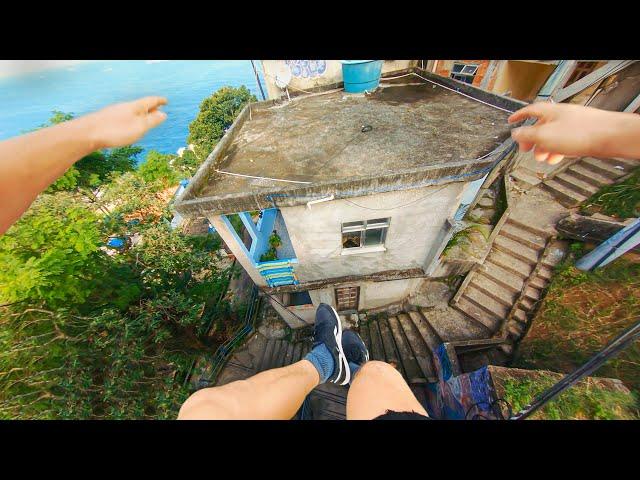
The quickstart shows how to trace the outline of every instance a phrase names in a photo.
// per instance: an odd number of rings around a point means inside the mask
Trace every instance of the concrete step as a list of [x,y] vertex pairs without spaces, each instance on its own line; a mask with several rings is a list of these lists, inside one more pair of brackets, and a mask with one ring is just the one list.
[[267,343],[264,350],[263,356],[261,360],[257,371],[260,372],[268,369],[270,364],[271,359],[276,342],[274,339],[268,339]]
[[282,366],[282,361],[284,356],[286,352],[287,342],[283,340],[277,340],[274,349],[271,360],[270,364],[269,369],[278,368]]
[[514,293],[520,292],[524,283],[524,279],[520,276],[494,263],[489,259],[487,259],[484,264],[482,269],[477,272],[483,274],[510,291]]
[[553,272],[552,268],[550,268],[544,265],[541,265],[538,267],[537,274],[535,274],[548,282],[552,278],[553,274]]
[[581,160],[580,165],[584,168],[611,179],[615,180],[620,177],[625,175],[627,171],[618,169],[613,165],[604,161],[591,157],[586,157]]
[[435,352],[439,346],[443,341],[436,330],[427,318],[428,312],[425,312],[423,308],[416,311],[409,311],[408,313],[409,317],[424,343],[431,352]]
[[600,188],[603,186],[608,185],[615,182],[610,178],[599,174],[582,166],[580,162],[578,162],[567,169],[566,172],[581,180],[594,186]]
[[544,237],[523,229],[514,224],[507,221],[500,230],[500,235],[504,236],[525,245],[534,250],[540,250],[544,248],[546,244],[546,236]]
[[283,366],[289,365],[293,363],[293,354],[295,346],[293,343],[287,342],[287,346],[283,362]]
[[531,298],[523,297],[520,300],[518,307],[528,312],[530,312],[535,305],[536,303],[535,301],[530,299]]
[[396,369],[402,373],[406,377],[402,369],[402,365],[400,362],[400,357],[397,351],[393,340],[392,333],[386,318],[379,318],[377,321],[380,331],[385,358],[385,361],[394,365]]
[[536,275],[530,280],[529,285],[529,286],[542,290],[546,287],[548,283],[547,280],[542,277],[538,275]]
[[519,339],[524,332],[526,327],[522,324],[517,322],[510,322],[507,328],[507,335],[511,341],[515,341]]
[[437,380],[437,374],[433,362],[432,351],[426,342],[421,333],[416,326],[413,317],[420,317],[419,312],[409,312],[406,314],[399,314],[398,318],[403,329],[412,351],[423,375],[430,382]]
[[417,361],[414,353],[403,329],[398,316],[390,316],[388,319],[389,325],[393,335],[393,339],[399,354],[401,363],[407,379],[408,383],[426,383],[427,379]]
[[533,270],[535,265],[529,262],[524,262],[518,258],[515,257],[507,252],[500,251],[499,249],[493,248],[488,257],[487,260],[512,273],[524,279],[529,277]]
[[524,324],[528,323],[528,319],[527,315],[525,311],[519,308],[517,308],[514,312],[513,316],[512,318],[516,321]]
[[599,160],[610,164],[614,166],[619,166],[623,167],[626,173],[628,173],[635,168],[640,167],[640,161],[634,159],[612,158],[600,158]]
[[456,307],[454,312],[447,310],[446,314],[438,310],[426,309],[420,309],[422,315],[425,319],[425,323],[433,333],[437,340],[434,347],[429,344],[430,347],[434,352],[441,343],[446,342],[469,340],[486,339],[492,337],[492,331],[482,323],[466,314]]
[[475,303],[476,302],[467,297],[465,292],[465,294],[461,296],[456,306],[459,310],[484,326],[492,333],[496,331],[500,326],[502,322],[502,319],[494,315],[489,313]]
[[570,189],[576,191],[581,194],[588,198],[599,190],[599,187],[583,181],[577,177],[572,175],[571,172],[566,171],[556,176],[555,175],[554,180],[560,183]]
[[529,224],[526,224],[521,222],[512,216],[508,217],[508,218],[506,223],[514,226],[520,229],[531,233],[538,237],[541,237],[544,242],[546,242],[546,240],[550,235],[550,233],[546,231]]
[[302,352],[302,345],[299,341],[298,343],[294,344],[292,360],[292,363],[295,363],[301,360]]
[[541,293],[540,289],[535,288],[531,286],[528,286],[523,293],[525,297],[530,299],[534,301],[538,301],[541,297]]
[[511,239],[499,234],[494,241],[493,247],[518,259],[531,265],[535,265],[538,261],[540,252]]
[[473,301],[478,306],[488,313],[493,315],[500,319],[506,318],[511,307],[499,302],[479,289],[474,284],[470,284],[463,295]]
[[[371,351],[371,342],[368,325],[362,324],[360,324],[358,331],[359,334],[366,346],[369,351],[370,353]],[[371,357],[371,352],[370,355]]]
[[368,326],[369,328],[369,334],[371,342],[370,359],[382,361],[386,361],[383,346],[382,339],[379,326],[377,321],[370,321]]
[[517,294],[494,281],[480,272],[480,274],[475,276],[469,285],[477,289],[497,302],[509,308],[514,302],[516,300]]
[[580,204],[588,198],[588,197],[576,191],[565,186],[554,179],[550,179],[543,182],[543,187],[548,191],[564,206],[568,208],[572,208]]
[[529,188],[534,186],[538,184],[541,180],[536,176],[534,172],[520,166],[510,173],[511,177],[518,181],[518,182],[522,182],[524,187]]

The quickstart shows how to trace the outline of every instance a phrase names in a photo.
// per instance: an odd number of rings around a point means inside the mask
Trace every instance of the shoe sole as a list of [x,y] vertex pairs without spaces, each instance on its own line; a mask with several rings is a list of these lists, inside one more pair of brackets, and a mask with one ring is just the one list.
[[[343,350],[342,345],[342,327],[339,315],[338,316],[337,312],[334,307],[330,306],[335,316],[337,322],[337,326],[334,330],[334,336],[336,340],[338,351],[339,367],[340,369],[337,376],[335,381],[332,381],[332,383],[338,384],[343,386],[349,384],[351,375],[349,365]],[[344,373],[345,378],[340,384],[339,381],[340,377]]]

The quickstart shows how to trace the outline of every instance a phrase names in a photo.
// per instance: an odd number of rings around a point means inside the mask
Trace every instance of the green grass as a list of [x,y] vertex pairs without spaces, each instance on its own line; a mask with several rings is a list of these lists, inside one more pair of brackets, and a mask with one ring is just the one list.
[[616,184],[605,186],[588,199],[581,209],[581,213],[593,213],[597,211],[606,215],[621,218],[628,218],[640,216],[640,168],[634,170],[630,177],[622,182]]
[[[605,388],[592,381],[587,381],[571,387],[549,402],[530,418],[559,420],[563,419],[584,419],[603,420],[626,419],[638,419],[638,415],[635,396]],[[556,377],[536,371],[536,378],[506,378],[502,385],[503,391],[503,397],[512,407],[514,413],[528,405],[535,396],[548,388],[558,381]]]
[[[585,362],[621,332],[640,318],[640,264],[632,262],[622,257],[603,268],[592,272],[585,272],[575,269],[573,260],[564,261],[557,269],[541,306],[525,339],[521,342],[513,366],[528,369],[539,369],[560,372],[571,372]],[[618,378],[638,396],[640,392],[640,345],[636,342],[600,368],[593,376]],[[576,258],[585,253],[577,246],[572,248]]]

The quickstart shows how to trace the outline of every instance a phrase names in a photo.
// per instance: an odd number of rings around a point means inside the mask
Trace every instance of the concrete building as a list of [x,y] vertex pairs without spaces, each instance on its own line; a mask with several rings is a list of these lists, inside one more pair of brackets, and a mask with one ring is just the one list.
[[[368,312],[399,307],[431,278],[442,275],[441,254],[453,232],[456,217],[473,200],[490,168],[512,151],[506,116],[523,104],[414,67],[386,73],[400,78],[384,82],[373,94],[351,95],[335,90],[336,83],[325,83],[313,93],[269,100],[248,105],[199,170],[175,206],[184,217],[207,216],[238,261],[287,322],[294,328],[313,321],[316,306],[321,302],[332,304],[340,313]],[[238,214],[247,236],[233,228],[231,216]],[[401,77],[413,71],[423,77]],[[269,250],[275,244],[275,257]]]

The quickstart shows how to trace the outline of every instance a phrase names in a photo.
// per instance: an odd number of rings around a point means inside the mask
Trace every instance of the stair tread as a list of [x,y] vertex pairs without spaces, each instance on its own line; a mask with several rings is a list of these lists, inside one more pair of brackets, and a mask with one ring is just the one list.
[[432,351],[436,350],[440,343],[466,340],[481,339],[490,337],[492,332],[489,328],[475,319],[465,314],[458,308],[449,308],[443,311],[441,310],[431,310],[421,309],[421,313],[425,320],[425,325],[432,334],[435,339],[435,347],[430,347]]
[[259,366],[258,371],[263,371],[269,369],[269,364],[273,350],[275,346],[275,340],[271,339],[268,339],[267,343],[264,350],[264,353]]
[[584,182],[589,183],[595,186],[600,187],[614,183],[614,181],[610,178],[588,169],[583,166],[580,161],[567,169],[567,172],[571,172],[572,175],[580,179]]
[[397,315],[402,328],[410,345],[416,360],[425,378],[438,378],[433,364],[432,354],[430,348],[414,323],[411,314],[420,315],[416,312],[410,312]]
[[522,323],[527,323],[528,319],[527,315],[525,311],[519,308],[518,308],[514,311],[513,316],[513,318],[518,321]]
[[539,253],[531,248],[513,240],[499,234],[494,241],[494,247],[525,262],[532,264],[537,264]]
[[524,283],[524,279],[510,271],[496,264],[489,258],[488,258],[483,265],[484,271],[483,273],[496,281],[501,283],[515,293],[520,292]]
[[529,185],[534,186],[542,180],[536,177],[534,172],[530,173],[526,170],[522,168],[518,168],[513,171],[510,174],[512,177]]
[[493,248],[487,259],[493,263],[523,278],[528,278],[535,267],[531,263],[525,262],[520,259],[500,250]]
[[544,278],[537,274],[530,280],[529,285],[539,289],[541,290],[545,288],[547,284],[547,282]]
[[369,325],[369,332],[371,340],[371,345],[370,358],[373,360],[377,360],[386,361],[382,344],[380,329],[377,321],[370,321],[368,327]]
[[459,300],[456,306],[457,308],[470,317],[482,324],[492,332],[494,332],[500,325],[501,319],[488,313],[473,303],[463,295]]
[[294,344],[289,342],[287,342],[287,347],[285,353],[285,355],[283,361],[283,366],[292,364],[293,362],[293,358]]
[[559,181],[569,188],[587,197],[591,196],[593,194],[599,190],[599,187],[593,185],[589,183],[584,181],[577,177],[571,174],[568,170],[564,172],[555,176],[553,180]]
[[509,216],[505,224],[510,224],[522,230],[527,231],[537,236],[542,237],[545,241],[549,237],[550,233],[546,231],[532,225],[521,222],[513,216]]
[[502,304],[507,307],[510,307],[516,299],[516,294],[511,290],[506,288],[490,278],[484,275],[484,272],[480,272],[480,274],[475,276],[469,285],[479,290],[484,294],[491,298],[495,301]]
[[531,299],[535,301],[539,300],[541,296],[541,291],[538,289],[532,286],[528,286],[523,293],[526,297]]
[[598,160],[614,165],[618,165],[623,166],[627,173],[633,169],[640,166],[640,162],[634,159],[614,158],[599,158]]
[[406,377],[409,382],[425,378],[421,368],[418,364],[416,358],[408,341],[404,333],[398,316],[392,316],[387,318],[400,358]]
[[380,331],[386,362],[394,364],[398,370],[402,372],[399,355],[394,344],[390,327],[386,318],[379,318],[377,321]]
[[625,175],[626,171],[618,169],[604,161],[591,157],[585,157],[580,162],[585,169],[591,170],[595,170],[597,173],[602,174],[610,178],[615,179]]
[[421,337],[431,352],[435,352],[442,342],[442,340],[437,331],[427,319],[427,314],[423,312],[409,312],[409,317],[419,333],[420,333]]
[[588,197],[571,188],[570,188],[554,179],[548,179],[550,180],[545,180],[544,185],[553,191],[565,197],[569,200],[575,201],[576,203],[580,203],[587,199]]
[[478,289],[472,284],[470,284],[463,295],[474,302],[481,308],[492,314],[499,319],[504,319],[507,315],[510,309],[511,308],[497,301],[485,293]]
[[535,249],[541,249],[545,247],[548,234],[544,235],[537,234],[523,228],[522,228],[516,223],[507,221],[503,226],[499,234],[507,234],[512,239],[528,245]]
[[359,330],[359,334],[365,344],[367,348],[367,350],[371,351],[371,340],[370,338],[368,325],[362,325],[361,323]]

